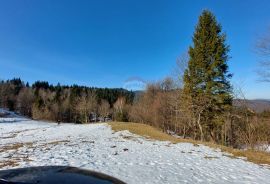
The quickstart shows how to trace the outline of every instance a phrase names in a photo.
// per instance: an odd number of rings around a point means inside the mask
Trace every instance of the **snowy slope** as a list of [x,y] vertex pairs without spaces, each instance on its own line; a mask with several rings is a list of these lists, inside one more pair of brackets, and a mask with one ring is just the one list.
[[[0,123],[7,122],[18,122],[27,120],[27,118],[25,118],[11,111],[6,110],[2,108],[0,108]],[[2,117],[3,115],[4,117],[4,118]]]
[[6,118],[2,118],[2,123],[0,123],[0,169],[5,169],[19,167],[53,165],[69,165],[93,170],[102,172],[118,178],[128,183],[132,183],[136,184],[143,183],[235,183],[270,183],[270,171],[268,168],[251,163],[241,159],[232,159],[229,155],[202,145],[197,146],[187,143],[171,144],[167,142],[148,140],[125,131],[114,133],[107,124],[78,125],[70,124],[62,124],[59,126],[53,123],[39,122],[28,120],[24,120],[12,123],[4,122]]

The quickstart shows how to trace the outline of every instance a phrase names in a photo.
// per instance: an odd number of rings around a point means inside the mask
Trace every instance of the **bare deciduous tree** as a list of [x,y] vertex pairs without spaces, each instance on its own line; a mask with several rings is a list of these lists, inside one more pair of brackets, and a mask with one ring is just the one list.
[[166,77],[165,79],[160,82],[160,86],[161,90],[165,91],[169,91],[175,88],[173,79],[169,77]]
[[265,34],[262,38],[261,37],[257,43],[256,48],[257,48],[257,52],[261,58],[260,62],[259,63],[259,68],[257,72],[260,77],[260,81],[265,82],[270,82],[270,29],[269,29],[267,34]]
[[80,121],[86,123],[90,122],[89,121],[89,118],[91,113],[96,111],[97,104],[96,95],[92,92],[87,93],[89,94],[83,94],[78,100],[77,106],[76,107],[76,111],[79,115],[80,117]]
[[126,103],[126,101],[124,97],[119,97],[121,98],[118,98],[114,105],[115,112],[116,111],[122,113],[123,113],[123,110]]
[[184,53],[177,57],[176,62],[176,66],[173,73],[174,78],[175,82],[178,87],[182,87],[183,85],[183,77],[186,69],[187,69],[189,57],[187,52],[184,52]]
[[16,106],[16,110],[20,112],[24,115],[31,116],[32,108],[32,104],[34,100],[34,95],[32,89],[28,88],[23,88],[19,93],[17,99]]
[[128,121],[128,111],[129,107],[126,102],[126,99],[123,97],[119,97],[116,102],[115,102],[113,107],[114,109],[114,120],[119,121],[124,121],[124,122]]
[[102,99],[98,109],[100,115],[103,119],[104,122],[105,120],[105,118],[109,115],[110,111],[110,104],[107,102],[109,101],[103,100]]

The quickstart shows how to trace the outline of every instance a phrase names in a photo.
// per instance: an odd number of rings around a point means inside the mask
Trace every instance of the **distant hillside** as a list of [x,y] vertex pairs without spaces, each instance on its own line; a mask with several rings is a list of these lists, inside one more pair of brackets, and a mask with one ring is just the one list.
[[140,95],[142,95],[144,91],[142,90],[136,90],[138,91],[133,91],[134,95],[134,99],[135,101],[139,99]]
[[261,99],[249,100],[237,99],[233,101],[234,105],[239,106],[246,106],[244,105],[248,106],[248,107],[256,112],[262,112],[266,110],[270,110],[270,100],[266,99]]
[[[233,105],[238,106],[249,106],[247,107],[258,113],[262,112],[266,110],[269,110],[270,112],[270,99],[263,99],[247,100],[240,99],[236,99],[233,101]],[[145,91],[141,90],[133,91],[134,95],[135,94],[134,100],[136,101],[139,97]]]

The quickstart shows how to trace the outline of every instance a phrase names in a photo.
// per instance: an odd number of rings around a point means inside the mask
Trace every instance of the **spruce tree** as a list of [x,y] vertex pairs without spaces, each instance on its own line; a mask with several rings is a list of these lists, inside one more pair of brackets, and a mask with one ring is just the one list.
[[190,101],[192,110],[194,115],[194,122],[200,131],[201,139],[210,138],[213,140],[217,140],[219,129],[225,121],[220,117],[230,108],[232,103],[231,86],[229,80],[232,76],[228,72],[228,67],[227,62],[229,58],[228,56],[229,46],[225,43],[226,35],[221,30],[221,25],[216,20],[215,16],[210,11],[204,10],[200,16],[193,37],[193,45],[189,49],[189,63],[184,75],[184,92]]

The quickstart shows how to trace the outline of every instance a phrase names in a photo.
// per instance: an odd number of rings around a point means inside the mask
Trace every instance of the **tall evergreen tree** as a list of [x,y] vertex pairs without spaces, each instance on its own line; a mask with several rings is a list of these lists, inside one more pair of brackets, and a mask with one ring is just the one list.
[[225,43],[226,35],[221,30],[221,25],[216,20],[215,16],[210,11],[204,10],[199,18],[199,21],[196,27],[193,37],[193,45],[189,49],[189,63],[184,75],[184,93],[189,97],[191,104],[191,108],[194,115],[194,122],[198,127],[202,139],[211,137],[214,141],[219,136],[216,129],[221,127],[224,121],[220,118],[232,104],[231,86],[229,80],[232,75],[228,73],[228,64],[227,66],[229,46]]

